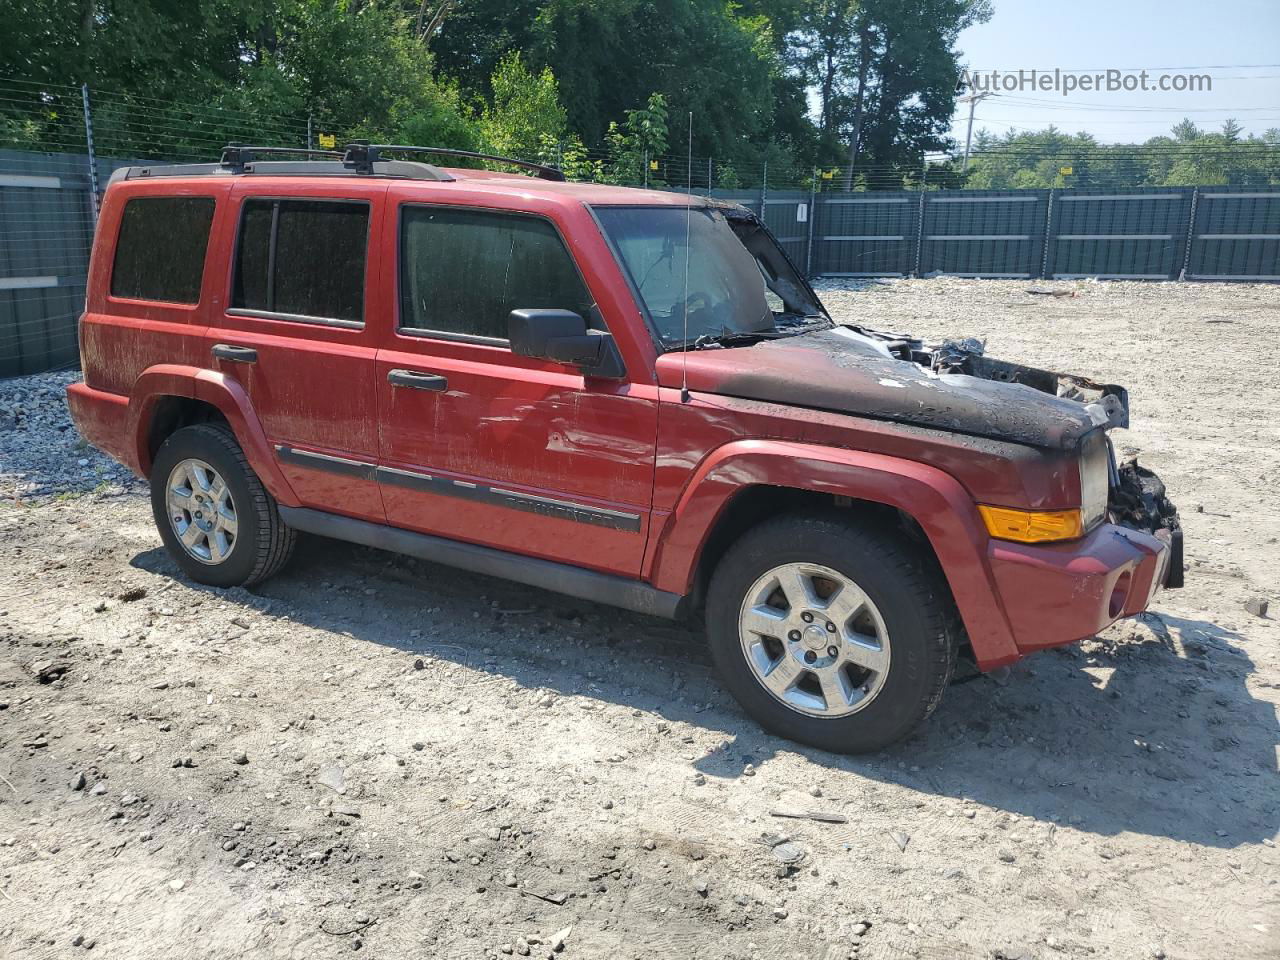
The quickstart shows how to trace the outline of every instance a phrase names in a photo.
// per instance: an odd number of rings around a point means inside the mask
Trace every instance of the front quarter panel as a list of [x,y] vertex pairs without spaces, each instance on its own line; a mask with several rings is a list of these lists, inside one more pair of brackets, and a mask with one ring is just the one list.
[[653,581],[657,588],[682,594],[691,591],[698,557],[721,511],[735,494],[754,484],[800,489],[880,503],[902,510],[917,521],[933,547],[951,589],[980,667],[987,669],[1018,659],[1019,654],[986,559],[989,540],[970,496],[956,479],[935,467],[880,454],[785,441],[756,439],[728,443],[711,452],[695,470],[667,521],[654,562]]

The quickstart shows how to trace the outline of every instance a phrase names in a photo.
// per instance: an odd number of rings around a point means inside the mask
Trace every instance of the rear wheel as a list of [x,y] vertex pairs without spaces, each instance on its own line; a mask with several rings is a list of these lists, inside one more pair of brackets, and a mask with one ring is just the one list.
[[796,741],[837,752],[864,752],[879,749],[904,737],[936,707],[954,669],[956,644],[951,598],[937,573],[907,541],[879,529],[854,525],[837,516],[793,516],[774,519],[750,531],[729,549],[715,572],[708,591],[707,626],[712,655],[730,691],[753,717],[770,731]]
[[288,561],[294,547],[295,533],[281,521],[275,501],[260,483],[231,432],[221,425],[203,424],[181,428],[167,439],[156,456],[151,473],[151,499],[156,524],[167,549],[186,575],[199,582],[222,587],[253,584],[273,575]]

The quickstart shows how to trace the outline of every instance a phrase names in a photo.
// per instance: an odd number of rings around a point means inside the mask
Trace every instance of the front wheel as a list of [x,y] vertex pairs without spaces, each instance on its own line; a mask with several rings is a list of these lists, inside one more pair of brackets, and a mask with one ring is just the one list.
[[222,425],[202,424],[180,428],[165,441],[158,452],[151,471],[151,496],[154,519],[167,549],[186,575],[197,582],[222,587],[249,585],[270,577],[288,561],[295,543],[295,532],[282,522],[275,502],[250,466],[234,435]]
[[834,752],[857,753],[880,749],[904,737],[937,706],[954,668],[956,652],[953,606],[943,581],[906,538],[831,516],[781,516],[749,531],[731,547],[717,567],[708,590],[707,629],[712,655],[728,689],[748,712],[767,729],[786,738]]

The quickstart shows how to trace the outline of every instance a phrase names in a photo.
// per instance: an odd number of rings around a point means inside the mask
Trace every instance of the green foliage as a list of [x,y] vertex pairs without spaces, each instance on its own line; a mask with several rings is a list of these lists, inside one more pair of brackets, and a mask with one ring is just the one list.
[[545,139],[559,141],[565,138],[567,131],[567,114],[560,102],[557,80],[551,70],[545,67],[536,76],[527,69],[520,52],[513,52],[499,62],[491,81],[493,96],[492,104],[484,109],[480,122],[481,141],[489,152],[517,158],[530,158],[537,155]]
[[1118,188],[1137,185],[1180,186],[1224,184],[1265,185],[1280,183],[1280,131],[1269,131],[1261,137],[1241,137],[1239,125],[1229,120],[1218,134],[1201,131],[1191,120],[1183,120],[1172,128],[1169,136],[1154,137],[1141,144],[1100,144],[1089,133],[1067,134],[1051,126],[1040,132],[1009,133],[999,138],[981,130],[977,133],[965,187],[986,189],[1063,188]]

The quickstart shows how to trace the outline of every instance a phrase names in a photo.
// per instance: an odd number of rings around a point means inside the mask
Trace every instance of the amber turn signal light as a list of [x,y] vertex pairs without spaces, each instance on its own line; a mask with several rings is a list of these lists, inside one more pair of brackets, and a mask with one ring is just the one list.
[[1081,509],[1050,511],[1028,511],[1010,508],[980,505],[978,508],[989,534],[995,538],[1025,543],[1037,543],[1072,540],[1080,537],[1085,533]]

